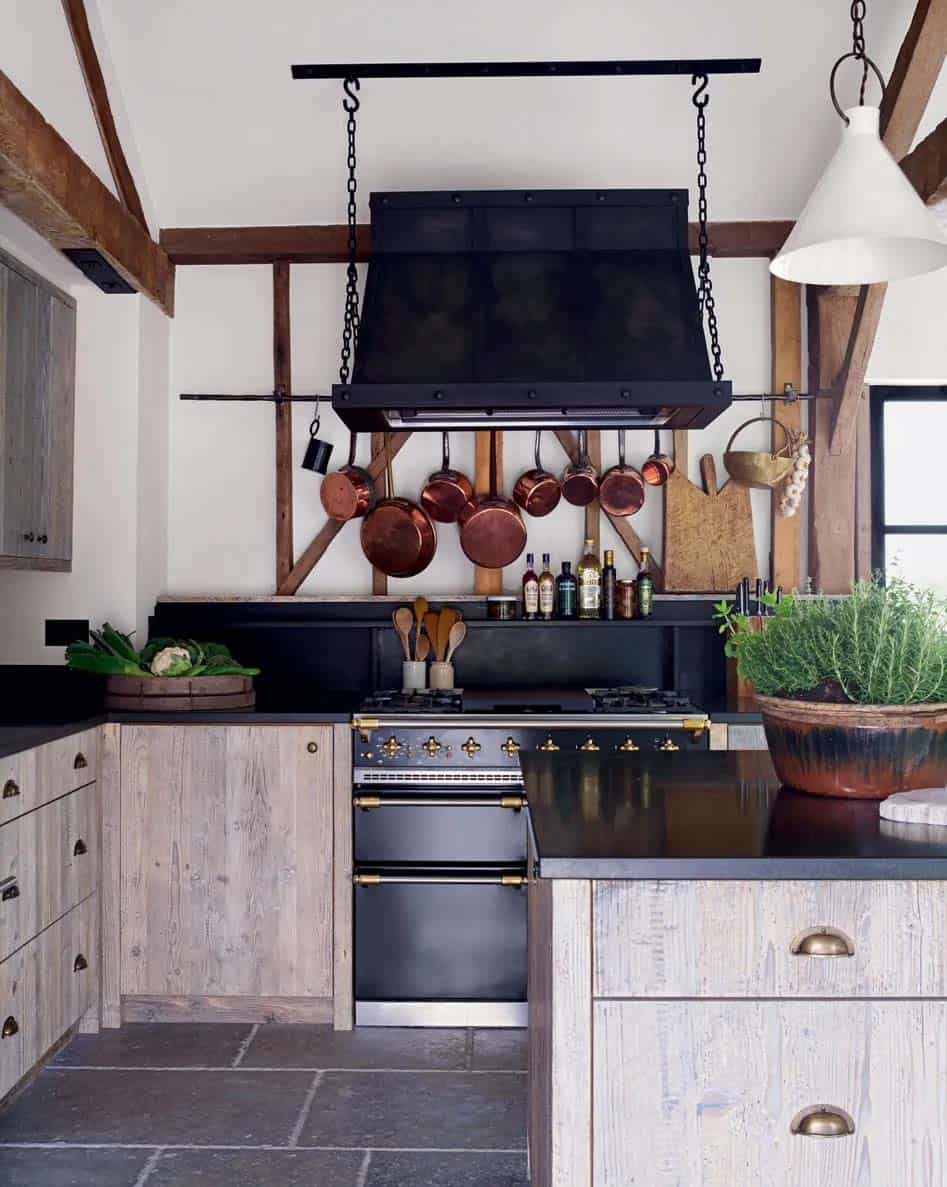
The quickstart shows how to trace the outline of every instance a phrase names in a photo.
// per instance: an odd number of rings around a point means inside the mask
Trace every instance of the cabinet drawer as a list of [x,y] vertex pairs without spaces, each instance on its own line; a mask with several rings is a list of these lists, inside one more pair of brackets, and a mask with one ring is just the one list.
[[94,895],[55,923],[0,965],[0,1036],[0,1071],[0,1096],[9,1091],[79,1019],[95,1001],[98,973],[98,897]]
[[[939,881],[857,882],[624,881],[596,883],[594,890],[594,994],[601,997],[947,997],[947,883]],[[793,950],[809,931],[834,928],[853,949],[853,954],[822,957],[811,955]]]
[[99,848],[95,785],[91,785],[12,821],[0,827],[0,961],[93,892],[96,886]]
[[[908,1187],[939,1187],[947,1181],[947,1128],[944,1124],[942,1088],[947,1071],[947,1002],[596,1002],[594,1020],[594,1187],[624,1187],[637,1182],[652,1187],[761,1187]],[[855,1132],[834,1139],[793,1133],[793,1120],[813,1106],[829,1106],[849,1115]]]
[[47,802],[94,781],[97,777],[98,745],[98,729],[93,729],[51,742],[0,761],[0,824],[13,819]]

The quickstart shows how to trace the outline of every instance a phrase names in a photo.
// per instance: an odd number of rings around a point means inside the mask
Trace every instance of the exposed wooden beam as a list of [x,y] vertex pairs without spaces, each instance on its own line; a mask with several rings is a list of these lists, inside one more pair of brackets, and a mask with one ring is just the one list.
[[[347,525],[327,518],[323,526],[310,544],[303,552],[290,572],[276,591],[279,596],[294,595],[319,561],[340,531]],[[385,465],[384,449],[375,453],[366,469],[374,481],[383,473]],[[391,456],[395,457],[411,436],[410,432],[391,434]]]
[[[491,491],[490,470],[490,431],[479,430],[475,435],[475,465],[474,482],[475,494],[487,494]],[[493,569],[474,566],[474,592],[486,595],[503,594],[503,569]],[[504,437],[502,431],[496,431],[496,451],[498,482],[501,492],[503,487]]]
[[[772,392],[780,392],[788,382],[798,391],[802,389],[802,286],[773,276],[771,280],[771,362]],[[789,590],[798,589],[802,586],[800,538],[801,527],[799,514],[787,518],[778,514],[778,496],[772,497],[771,574],[773,585]],[[773,413],[789,430],[799,430],[801,426],[801,405],[797,402],[789,406],[774,400]],[[783,443],[779,428],[773,424],[773,448],[779,448]]]
[[0,71],[0,201],[59,249],[92,248],[104,256],[132,287],[150,297],[167,315],[173,315],[174,293],[174,267],[163,249],[152,241],[145,230],[17,88]]
[[[288,578],[293,566],[293,464],[292,405],[287,403],[275,403],[276,523],[276,589]],[[273,334],[274,390],[285,395],[292,395],[290,308],[290,265],[280,262],[273,265]]]
[[923,200],[943,219],[947,221],[947,119],[945,119],[901,161],[902,170]]
[[147,232],[147,223],[138,191],[119,138],[98,56],[89,26],[84,0],[62,0],[62,4],[110,169],[120,198],[127,209]]
[[[947,0],[918,0],[912,20],[897,57],[881,107],[881,127],[884,144],[898,161],[908,154],[947,55]],[[868,365],[880,322],[886,291],[886,285],[865,286],[851,328],[843,367],[836,379],[838,390],[832,425],[830,451],[836,455],[852,446]]]
[[[374,565],[372,571],[372,593],[376,596],[382,596],[388,594],[388,576]],[[383,452],[385,445],[385,432],[371,432],[371,451],[373,456]],[[387,486],[385,475],[383,471],[376,477],[374,485],[377,499],[385,498]]]
[[[167,228],[160,232],[160,242],[177,265],[237,264],[271,263],[279,260],[295,263],[342,263],[347,261],[347,226],[340,224],[306,226]],[[719,258],[767,258],[776,255],[791,231],[792,223],[787,221],[739,221],[709,224],[710,254]],[[363,224],[358,227],[358,259],[365,262],[370,256],[370,226]],[[689,245],[692,255],[697,253],[697,224],[689,224]]]
[[[601,505],[597,499],[585,507],[584,522],[584,530],[585,538],[592,538],[596,554],[600,554],[601,538]],[[602,456],[601,443],[601,431],[597,429],[587,431],[587,450],[589,459],[598,475],[602,473],[601,460]]]

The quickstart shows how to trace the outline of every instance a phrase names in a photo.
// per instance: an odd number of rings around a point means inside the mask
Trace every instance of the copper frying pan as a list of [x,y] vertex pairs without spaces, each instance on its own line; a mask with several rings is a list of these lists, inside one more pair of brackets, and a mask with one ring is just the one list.
[[662,453],[661,451],[659,430],[655,429],[654,436],[654,448],[652,453],[643,464],[641,472],[644,479],[649,485],[658,486],[664,486],[675,469],[675,463],[669,456]]
[[561,481],[562,496],[571,504],[582,507],[590,505],[597,497],[599,482],[598,476],[595,469],[588,460],[586,449],[586,430],[578,430],[578,457],[575,463],[570,462],[564,470]]
[[558,505],[561,495],[559,480],[543,468],[540,455],[541,432],[537,430],[535,437],[535,468],[525,472],[517,479],[513,492],[514,501],[523,510],[534,517],[541,517],[549,514]]
[[428,566],[436,551],[436,529],[431,519],[419,505],[405,498],[393,496],[390,435],[386,434],[385,448],[386,458],[386,495],[363,520],[360,535],[363,552],[373,566],[391,577],[414,577]]
[[420,501],[423,508],[433,520],[443,523],[456,523],[461,511],[474,494],[473,485],[466,476],[450,467],[449,434],[445,431],[443,435],[442,465],[440,470],[430,475],[421,492]]
[[511,501],[498,493],[496,431],[490,431],[490,490],[488,494],[475,495],[467,504],[459,516],[461,547],[470,561],[483,568],[496,569],[510,564],[520,556],[526,545],[526,530],[519,508]]
[[323,478],[320,488],[320,497],[324,510],[331,519],[342,522],[365,516],[374,507],[376,500],[374,483],[368,471],[355,463],[357,436],[353,431],[350,437],[349,462],[338,471],[327,475]]
[[612,467],[602,476],[599,486],[599,502],[605,511],[613,516],[627,517],[636,513],[643,504],[645,496],[645,484],[642,475],[635,467],[627,465],[625,459],[625,429],[618,429],[618,464]]

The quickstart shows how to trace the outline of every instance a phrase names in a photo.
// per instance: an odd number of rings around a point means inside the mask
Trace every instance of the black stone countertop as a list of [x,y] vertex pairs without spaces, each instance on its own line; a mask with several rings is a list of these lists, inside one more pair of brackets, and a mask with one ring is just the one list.
[[589,754],[528,752],[521,754],[534,848],[542,877],[641,879],[873,879],[947,879],[947,828],[881,821],[877,802],[819,798],[781,787],[766,752],[699,752],[674,754]]

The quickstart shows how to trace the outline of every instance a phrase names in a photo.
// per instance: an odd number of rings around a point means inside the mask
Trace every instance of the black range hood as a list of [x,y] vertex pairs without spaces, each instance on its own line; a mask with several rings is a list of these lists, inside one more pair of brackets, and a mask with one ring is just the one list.
[[687,190],[520,191],[380,193],[371,196],[372,248],[351,383],[333,386],[333,408],[353,430],[552,427],[703,428],[730,405],[731,383],[712,379],[688,247]]

